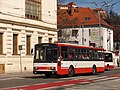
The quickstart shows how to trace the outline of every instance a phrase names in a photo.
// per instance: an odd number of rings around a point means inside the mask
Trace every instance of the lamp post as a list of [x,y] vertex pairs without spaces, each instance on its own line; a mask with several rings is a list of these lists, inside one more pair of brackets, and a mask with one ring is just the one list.
[[20,65],[21,75],[22,73],[22,66],[21,55],[22,45],[17,46],[19,47],[20,53]]
[[99,47],[101,47],[101,20],[100,15],[100,11],[98,11],[99,23]]
[[82,29],[82,45],[84,45],[84,22],[81,23]]

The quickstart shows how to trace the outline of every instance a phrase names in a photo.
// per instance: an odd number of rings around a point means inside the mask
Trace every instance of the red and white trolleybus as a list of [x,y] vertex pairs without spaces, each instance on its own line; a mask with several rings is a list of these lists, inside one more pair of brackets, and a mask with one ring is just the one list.
[[46,77],[50,77],[53,74],[63,75],[74,76],[76,74],[87,73],[91,73],[96,74],[98,72],[104,72],[104,49],[102,48],[97,48],[89,46],[82,46],[73,44],[61,43],[43,43],[41,44],[36,44],[35,47],[34,54],[33,73],[36,74],[45,74]]
[[105,64],[105,70],[112,70],[114,68],[113,57],[113,53],[110,51],[106,51],[104,52]]

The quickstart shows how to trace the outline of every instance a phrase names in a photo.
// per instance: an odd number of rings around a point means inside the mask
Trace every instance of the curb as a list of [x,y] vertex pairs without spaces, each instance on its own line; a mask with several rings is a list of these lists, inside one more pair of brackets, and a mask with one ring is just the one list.
[[32,76],[30,77],[35,76],[34,74],[30,72],[28,72],[24,73],[20,74],[22,73],[10,73],[4,74],[0,74],[0,78],[3,78],[1,79],[6,78],[21,77],[28,77]]

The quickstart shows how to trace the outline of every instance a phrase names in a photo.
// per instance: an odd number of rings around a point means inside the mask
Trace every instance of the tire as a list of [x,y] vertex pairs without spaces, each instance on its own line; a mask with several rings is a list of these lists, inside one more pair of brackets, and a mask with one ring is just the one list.
[[92,70],[92,74],[95,75],[97,74],[96,66],[93,66]]
[[107,71],[110,71],[110,67],[111,66],[107,65]]
[[74,76],[75,72],[74,74],[74,68],[73,67],[69,67],[68,72],[68,76],[70,77]]

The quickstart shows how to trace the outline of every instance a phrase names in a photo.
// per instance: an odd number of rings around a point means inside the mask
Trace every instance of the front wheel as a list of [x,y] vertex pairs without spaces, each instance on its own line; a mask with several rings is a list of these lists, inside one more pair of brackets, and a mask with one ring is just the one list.
[[74,68],[73,67],[69,67],[68,74],[68,76],[72,77],[73,75],[74,77]]

